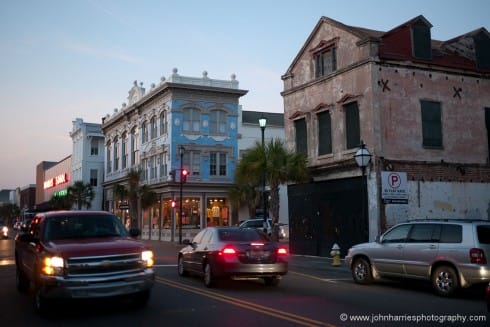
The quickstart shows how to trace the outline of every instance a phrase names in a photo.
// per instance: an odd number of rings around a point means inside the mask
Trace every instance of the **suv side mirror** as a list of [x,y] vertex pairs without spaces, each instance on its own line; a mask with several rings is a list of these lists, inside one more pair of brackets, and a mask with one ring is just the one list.
[[381,243],[382,241],[381,235],[377,235],[375,239],[376,244],[377,243]]

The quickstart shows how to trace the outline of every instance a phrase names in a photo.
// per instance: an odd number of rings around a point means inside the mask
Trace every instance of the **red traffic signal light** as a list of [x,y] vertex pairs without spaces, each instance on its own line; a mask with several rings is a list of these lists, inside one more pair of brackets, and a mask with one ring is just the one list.
[[181,172],[181,180],[184,184],[185,183],[188,175],[188,171],[185,169],[184,168]]

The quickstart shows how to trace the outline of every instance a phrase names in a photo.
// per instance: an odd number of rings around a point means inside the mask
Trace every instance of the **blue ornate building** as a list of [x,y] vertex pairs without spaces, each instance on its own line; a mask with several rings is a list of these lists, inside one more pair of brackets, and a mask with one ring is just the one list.
[[[227,193],[229,186],[233,184],[234,172],[238,158],[239,98],[248,92],[240,89],[234,75],[228,80],[210,79],[205,71],[201,78],[180,76],[175,68],[168,79],[162,78],[159,85],[152,84],[149,92],[135,81],[128,93],[128,103],[102,119],[102,128],[105,138],[104,209],[117,213],[125,222],[131,219],[136,219],[143,232],[143,237],[159,240],[174,240],[179,229],[185,238],[190,237],[198,230],[207,225],[229,225],[232,209]],[[158,194],[158,203],[147,209],[138,208],[138,217],[129,217],[127,198],[121,197],[114,191],[117,184],[127,188],[127,173],[132,170],[141,170],[140,184],[145,185]],[[181,167],[190,173],[182,189],[182,215],[180,218],[180,186],[179,179]]]

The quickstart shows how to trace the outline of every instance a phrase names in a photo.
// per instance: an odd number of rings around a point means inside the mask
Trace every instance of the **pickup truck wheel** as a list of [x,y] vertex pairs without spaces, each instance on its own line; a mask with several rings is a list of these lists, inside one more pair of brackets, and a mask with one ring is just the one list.
[[22,293],[26,292],[29,288],[29,281],[23,272],[17,267],[16,270],[16,286],[18,291]]
[[51,314],[52,306],[52,301],[48,299],[43,296],[41,291],[41,287],[37,286],[36,287],[36,288],[34,296],[34,304],[37,311],[41,316],[48,316]]
[[133,301],[134,301],[137,308],[141,308],[145,306],[148,302],[150,298],[151,292],[148,290],[135,294],[133,297]]

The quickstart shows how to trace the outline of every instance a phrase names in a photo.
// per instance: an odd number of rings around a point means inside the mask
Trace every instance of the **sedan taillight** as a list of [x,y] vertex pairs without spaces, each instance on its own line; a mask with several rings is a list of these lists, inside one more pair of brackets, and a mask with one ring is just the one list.
[[279,255],[283,256],[288,254],[288,252],[286,248],[278,248],[277,251],[277,255]]
[[236,255],[237,252],[236,252],[235,248],[234,248],[230,246],[226,246],[218,253],[221,257],[221,255],[228,255],[226,256],[232,255]]
[[471,263],[480,264],[487,264],[487,262],[484,251],[482,249],[478,248],[473,248],[469,250],[470,260]]

